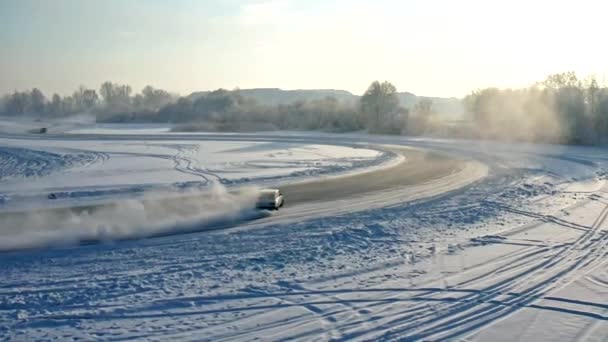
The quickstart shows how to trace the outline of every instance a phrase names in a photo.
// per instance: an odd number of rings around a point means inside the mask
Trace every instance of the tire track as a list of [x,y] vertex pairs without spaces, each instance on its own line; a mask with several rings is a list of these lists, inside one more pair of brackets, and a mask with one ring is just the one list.
[[102,163],[109,159],[109,155],[107,153],[91,151],[75,150],[66,150],[67,153],[59,153],[14,147],[0,147],[0,181],[9,178],[16,178],[41,177],[49,175],[60,170],[77,167],[86,167],[98,163]]
[[171,158],[174,163],[174,169],[179,172],[192,175],[199,177],[203,180],[203,184],[206,185],[213,181],[222,181],[222,178],[216,174],[205,169],[196,167],[196,161],[192,158],[190,158],[186,155],[197,151],[199,147],[198,145],[166,145],[177,150],[175,154]]
[[[452,298],[445,303],[440,303],[440,307],[430,307],[424,303],[397,314],[401,316],[384,323],[383,327],[358,332],[349,336],[349,338],[360,337],[379,330],[384,330],[387,326],[398,329],[392,331],[383,337],[395,338],[412,331],[419,331],[414,335],[407,335],[406,339],[415,339],[434,338],[433,334],[440,333],[439,327],[456,329],[450,325],[457,323],[463,325],[467,323],[473,324],[471,317],[481,319],[493,314],[491,321],[498,319],[497,314],[509,310],[507,314],[527,305],[555,290],[551,285],[556,279],[561,279],[583,267],[588,266],[602,257],[606,253],[593,253],[592,247],[602,246],[602,242],[606,239],[606,235],[598,239],[592,239],[598,235],[602,225],[608,217],[608,208],[604,207],[602,211],[595,220],[591,229],[582,234],[575,242],[570,245],[559,246],[558,252],[554,254],[555,248],[543,248],[542,251],[548,259],[542,260],[537,253],[532,253],[522,258],[522,262],[517,265],[508,264],[500,268],[475,278],[474,282],[490,282],[496,279],[504,278],[505,270],[512,269],[510,273],[519,270],[524,270],[508,278],[474,293],[459,298],[454,305]],[[505,303],[509,306],[496,309],[490,308],[483,308],[463,317],[461,313],[475,309],[482,304],[495,301],[506,292],[515,292],[518,287],[524,286],[524,281],[532,282],[536,279],[541,279],[540,283],[524,291],[519,298],[511,299]],[[414,298],[421,300],[436,300],[437,292],[421,293]],[[555,268],[563,258],[568,258],[568,262],[575,263],[565,268]],[[473,281],[468,280],[449,288],[456,289]],[[541,280],[547,272],[553,272],[553,276],[548,276],[547,280]],[[405,320],[409,320],[408,324],[397,324]],[[530,261],[535,261],[534,265],[525,265]],[[484,320],[484,325],[489,324],[491,320]],[[462,322],[466,317],[470,320]],[[437,315],[438,311],[444,314]]]
[[[417,329],[415,333],[406,335],[406,339],[416,340],[421,339],[434,338],[448,339],[457,337],[487,325],[512,313],[548,294],[556,288],[555,282],[569,283],[581,276],[571,275],[581,268],[602,258],[603,254],[595,252],[594,247],[602,246],[603,242],[608,239],[606,235],[598,239],[593,239],[599,232],[608,215],[608,207],[605,207],[595,221],[591,230],[584,233],[571,245],[566,247],[556,254],[518,275],[509,279],[498,286],[492,286],[490,294],[480,296],[476,299],[479,304],[469,305],[457,305],[449,309],[447,313],[435,318],[430,322],[426,323],[427,328]],[[517,293],[517,289],[526,286],[526,282],[536,284],[521,292],[520,297],[506,301],[507,307],[484,307],[477,309],[480,304],[492,300],[496,300],[505,291]],[[408,325],[389,335],[393,336],[418,327]],[[465,314],[461,314],[472,309],[473,311]],[[567,265],[563,266],[565,258]]]

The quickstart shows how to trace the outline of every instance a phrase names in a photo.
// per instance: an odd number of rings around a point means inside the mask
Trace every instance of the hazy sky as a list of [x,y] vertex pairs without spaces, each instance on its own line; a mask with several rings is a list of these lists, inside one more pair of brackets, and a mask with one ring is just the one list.
[[527,85],[551,73],[573,70],[582,75],[598,74],[601,81],[608,73],[608,48],[605,41],[607,4],[603,1],[578,0],[573,1],[407,0],[142,0],[38,0],[0,0],[0,93],[39,86],[45,93],[69,93],[81,84],[96,88],[105,80],[130,84],[137,90],[148,84],[184,94],[197,90],[240,87],[323,88],[345,89],[360,95],[370,82],[376,79],[392,81],[400,91],[410,91],[419,95],[462,96],[474,89],[489,86],[510,87]]

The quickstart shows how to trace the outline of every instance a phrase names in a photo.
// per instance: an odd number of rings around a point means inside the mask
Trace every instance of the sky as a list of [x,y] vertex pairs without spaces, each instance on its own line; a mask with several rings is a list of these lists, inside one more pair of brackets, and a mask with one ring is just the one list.
[[605,43],[607,2],[598,0],[558,1],[425,0],[235,0],[0,0],[0,94],[37,87],[47,93],[69,94],[80,85],[96,88],[104,81],[130,84],[135,90],[151,85],[184,95],[199,90],[268,87],[288,89],[343,89],[361,95],[373,80],[388,80],[400,90],[427,96],[461,97],[476,89],[493,86],[502,88],[527,86],[556,72],[575,71],[581,76],[596,75],[601,82],[608,79],[608,47]]

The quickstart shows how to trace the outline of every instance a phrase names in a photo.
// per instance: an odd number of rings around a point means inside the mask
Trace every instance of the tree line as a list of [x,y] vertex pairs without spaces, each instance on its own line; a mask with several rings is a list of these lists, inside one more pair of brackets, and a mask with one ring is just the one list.
[[595,77],[579,79],[574,72],[567,72],[552,75],[530,87],[519,89],[507,89],[487,88],[476,91],[465,97],[463,101],[467,115],[473,124],[473,128],[469,132],[471,136],[487,139],[516,140],[521,141],[576,144],[604,144],[608,142],[608,88],[599,85]]
[[474,91],[463,99],[467,120],[454,126],[440,122],[431,100],[423,98],[409,108],[400,106],[396,87],[389,82],[374,81],[357,101],[341,101],[331,96],[319,99],[299,100],[286,104],[268,105],[242,95],[240,91],[220,89],[206,93],[181,97],[148,85],[138,93],[134,93],[129,85],[106,82],[97,90],[81,86],[69,96],[54,95],[49,99],[38,89],[14,92],[0,98],[0,110],[4,115],[21,116],[26,115],[53,118],[83,113],[93,114],[99,122],[170,123],[179,131],[223,131],[296,130],[318,130],[336,132],[366,131],[371,133],[421,135],[526,141],[535,142],[581,144],[608,144],[608,88],[600,85],[594,77],[579,79],[573,71],[553,75],[529,87],[518,89],[487,88]]
[[155,112],[167,104],[175,100],[176,96],[164,90],[148,86],[144,87],[140,93],[133,94],[132,89],[129,85],[123,85],[110,82],[105,82],[100,86],[99,91],[81,86],[70,95],[63,97],[55,93],[48,99],[39,88],[23,91],[15,91],[0,98],[0,110],[4,115],[13,116],[31,116],[55,118],[84,113],[95,114],[102,120],[112,116],[128,113],[136,113],[143,114]]
[[147,86],[139,93],[133,94],[131,86],[106,82],[100,86],[99,91],[81,86],[71,95],[62,97],[56,93],[49,99],[37,88],[5,95],[0,102],[0,109],[5,115],[20,116],[37,116],[53,118],[83,113],[94,114],[98,122],[171,123],[175,125],[175,130],[188,131],[244,131],[282,129],[293,130],[319,130],[335,132],[345,132],[366,130],[372,133],[399,134],[425,134],[435,120],[432,101],[424,98],[412,108],[405,108],[399,105],[396,87],[389,82],[374,81],[356,103],[343,102],[331,96],[320,99],[295,101],[289,104],[267,105],[242,95],[238,89],[232,90],[219,89],[200,96],[187,96],[179,97],[164,90]]

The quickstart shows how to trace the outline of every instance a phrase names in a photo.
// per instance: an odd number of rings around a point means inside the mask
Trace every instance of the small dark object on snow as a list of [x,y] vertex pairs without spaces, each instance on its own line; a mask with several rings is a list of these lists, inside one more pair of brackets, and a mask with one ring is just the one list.
[[57,199],[57,195],[55,193],[51,193],[47,196],[48,198],[49,199]]
[[35,134],[46,134],[48,131],[47,127],[43,127],[39,128],[35,128],[28,131],[28,133]]

